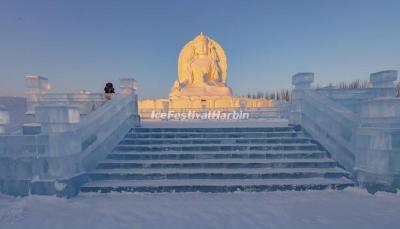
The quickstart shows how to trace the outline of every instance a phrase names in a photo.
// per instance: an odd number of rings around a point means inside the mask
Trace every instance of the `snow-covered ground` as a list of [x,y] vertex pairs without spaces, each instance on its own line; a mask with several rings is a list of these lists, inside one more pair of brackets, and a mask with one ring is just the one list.
[[371,195],[360,189],[355,188],[341,191],[274,192],[254,193],[231,193],[219,194],[197,193],[131,194],[127,193],[97,194],[83,195],[70,199],[66,199],[44,196],[32,196],[24,198],[17,198],[5,196],[0,196],[0,229],[7,229],[19,228],[28,229],[48,229],[129,228],[270,228],[278,229],[282,228],[299,229],[326,228],[383,229],[400,228],[400,194],[379,193]]

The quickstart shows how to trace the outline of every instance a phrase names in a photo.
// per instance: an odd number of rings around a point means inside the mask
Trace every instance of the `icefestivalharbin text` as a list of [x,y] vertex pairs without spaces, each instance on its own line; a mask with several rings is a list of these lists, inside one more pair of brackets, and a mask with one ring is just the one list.
[[156,112],[154,109],[151,114],[151,119],[162,119],[185,120],[238,120],[245,120],[249,119],[249,113],[241,111],[237,112],[238,111],[229,112],[217,111],[217,110],[205,112],[187,111],[189,112],[177,112],[173,111],[163,112]]

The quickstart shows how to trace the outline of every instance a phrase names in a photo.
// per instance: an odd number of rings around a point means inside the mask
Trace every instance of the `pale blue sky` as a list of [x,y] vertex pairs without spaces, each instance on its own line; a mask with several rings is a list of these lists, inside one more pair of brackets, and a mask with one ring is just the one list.
[[39,1],[0,0],[0,95],[19,95],[24,93],[23,75],[38,74],[49,78],[56,91],[71,91],[75,89],[87,89],[100,92],[105,81],[117,82],[118,77],[133,77],[139,81],[140,97],[165,97],[177,76],[177,60],[180,48],[201,31],[220,43],[226,52],[228,60],[228,84],[237,95],[259,90],[264,91],[291,87],[290,79],[295,72],[312,71],[316,73],[316,80],[319,84],[357,79],[368,79],[369,73],[387,69],[400,70],[400,1],[376,0],[300,0],[252,1],[248,0],[224,1],[213,0],[147,1],[54,0]]

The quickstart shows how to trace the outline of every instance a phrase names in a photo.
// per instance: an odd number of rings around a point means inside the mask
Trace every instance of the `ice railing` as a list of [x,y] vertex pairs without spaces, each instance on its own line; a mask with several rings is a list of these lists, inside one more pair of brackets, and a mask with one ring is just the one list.
[[343,106],[314,91],[308,90],[310,91],[304,91],[302,109],[302,126],[312,135],[319,140],[321,144],[328,148],[330,152],[335,153],[334,157],[336,157],[344,166],[351,168],[354,166],[355,158],[355,133],[359,124],[357,116],[354,113]]
[[[79,90],[72,93],[55,93],[51,92],[51,88],[50,82],[47,78],[39,76],[34,75],[30,76],[26,76],[25,80],[27,87],[27,114],[31,116],[32,121],[35,111],[35,107],[38,105],[43,105],[64,104],[73,105],[79,107],[80,114],[83,116],[88,114],[99,107],[104,104],[107,99],[104,95],[104,93],[93,93],[89,91],[85,90]],[[123,93],[130,90],[137,91],[137,84],[136,80],[129,78],[121,78],[120,81],[120,85],[122,85],[122,89]]]
[[[399,136],[396,128],[399,124],[400,116],[399,99],[395,98],[394,81],[397,80],[397,71],[392,70],[371,73],[370,77],[371,88],[355,89],[312,89],[311,86],[314,80],[314,73],[299,73],[293,76],[292,81],[294,86],[292,103],[293,105],[290,117],[290,122],[294,124],[299,124],[318,141],[344,166],[350,171],[362,168],[373,172],[382,171],[383,166],[388,172],[398,160],[390,155],[397,150]],[[383,165],[381,169],[376,166],[377,161]],[[375,157],[376,161],[372,158]]]
[[106,100],[104,94],[105,93],[88,93],[84,92],[80,93],[76,93],[53,93],[40,95],[40,96],[39,100],[45,102],[65,102],[78,101],[82,102],[93,101],[98,101],[103,102]]
[[[105,139],[125,121],[133,116],[138,120],[137,106],[136,83],[135,79],[121,79],[120,83],[121,93],[113,95],[111,100],[105,99],[104,94],[99,93],[91,94],[61,93],[49,93],[48,91],[42,92],[42,90],[49,88],[47,79],[42,77],[33,77],[28,77],[30,84],[28,88],[28,100],[35,103],[35,112],[28,114],[34,117],[32,121],[21,126],[21,130],[12,134],[0,135],[0,156],[14,157],[27,156],[43,156],[68,155],[92,149],[96,142],[100,142]],[[82,111],[81,107],[77,106],[76,102],[97,102],[101,103],[97,108],[82,116]]]
[[66,104],[75,106],[79,107],[80,115],[86,115],[102,106],[107,100],[105,97],[104,93],[82,93],[78,92],[76,93],[57,93],[39,94],[37,97],[37,101],[30,102],[31,106],[31,112],[33,111],[35,106],[40,105],[47,105]]
[[98,108],[96,111],[92,112],[85,117],[70,131],[59,133],[51,133],[50,136],[50,152],[57,152],[58,155],[67,155],[85,151],[86,150],[90,150],[94,147],[96,142],[100,142],[106,139],[117,128],[130,117],[136,114],[135,105],[137,99],[136,95],[132,95],[128,96],[124,95],[116,95],[109,101],[105,102],[105,104]]
[[[68,195],[64,193],[76,193],[80,184],[87,179],[85,174],[96,166],[123,138],[129,129],[139,125],[140,120],[138,115],[136,90],[133,86],[134,79],[125,79],[120,81],[120,94],[113,95],[110,100],[105,100],[103,105],[86,115],[80,116],[80,108],[73,103],[40,103],[36,104],[34,113],[35,123],[26,123],[21,134],[9,135],[0,135],[0,162],[7,165],[0,174],[0,180],[5,180],[10,183],[2,183],[7,186],[8,193],[22,193],[26,194],[32,191],[32,187],[40,187],[41,192],[55,194]],[[58,101],[60,95],[50,95]],[[61,182],[61,186],[57,185]]]
[[361,111],[361,106],[362,102],[368,100],[373,99],[379,97],[385,97],[389,96],[394,97],[396,92],[391,88],[379,88],[369,87],[367,88],[343,88],[345,89],[339,88],[319,88],[315,90],[320,94],[323,94],[331,100],[342,105],[348,109],[354,112],[355,114],[360,115]]
[[[136,95],[120,95],[114,95],[112,99],[106,102],[96,110],[84,117],[77,123],[63,124],[68,126],[67,131],[55,132],[47,132],[42,129],[41,133],[30,135],[24,135],[20,134],[14,135],[6,135],[0,136],[0,154],[14,157],[17,156],[26,156],[65,155],[77,153],[89,149],[97,141],[102,141],[124,121],[133,115],[137,115],[136,104],[137,99]],[[75,108],[66,105],[68,112]],[[36,126],[28,127],[29,125],[24,128],[39,128]],[[61,108],[65,105],[52,105]]]

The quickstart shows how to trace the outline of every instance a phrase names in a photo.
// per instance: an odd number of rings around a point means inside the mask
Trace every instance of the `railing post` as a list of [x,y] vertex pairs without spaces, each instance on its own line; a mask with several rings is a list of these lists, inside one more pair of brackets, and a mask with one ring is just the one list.
[[136,92],[138,88],[138,84],[136,80],[132,78],[123,78],[119,80],[120,88],[122,92],[123,95],[128,96],[132,96],[131,109],[132,107],[131,112],[139,122],[138,126],[140,126],[140,119],[138,105],[138,97],[136,93]]
[[29,122],[33,122],[35,118],[35,108],[39,102],[40,100],[41,95],[46,94],[50,91],[51,87],[48,79],[47,78],[35,75],[28,75],[30,76],[25,76],[25,80],[27,87],[27,110],[26,115],[29,121]]
[[397,79],[398,72],[394,70],[385,70],[387,71],[382,71],[370,74],[370,81],[374,89],[375,88],[379,88],[381,91],[381,96],[379,97],[395,97],[396,95],[396,90],[395,86],[394,81],[398,80]]
[[135,79],[131,78],[123,78],[119,80],[120,88],[122,92],[122,94],[127,95],[133,94],[136,93],[137,89],[137,81]]
[[6,127],[5,127],[10,121],[10,117],[8,112],[5,108],[4,106],[0,105],[0,135],[1,135],[6,133]]
[[373,87],[386,89],[386,93],[381,97],[365,101],[361,105],[361,126],[357,132],[356,155],[356,162],[355,169],[358,180],[361,184],[373,191],[390,188],[400,187],[400,158],[397,153],[400,152],[400,99],[394,97],[395,90],[395,86],[393,82],[397,79],[397,71],[384,71],[371,74],[371,81]]
[[292,91],[292,107],[290,115],[290,123],[293,124],[301,124],[302,116],[302,106],[303,102],[304,92],[311,89],[311,86],[314,81],[314,73],[310,72],[306,72],[308,73],[298,73],[292,76],[292,83],[294,87]]
[[395,81],[397,80],[397,74],[398,74],[396,70],[385,70],[387,71],[382,71],[370,74],[370,81],[373,87],[376,88],[393,88],[395,87],[394,82]]

